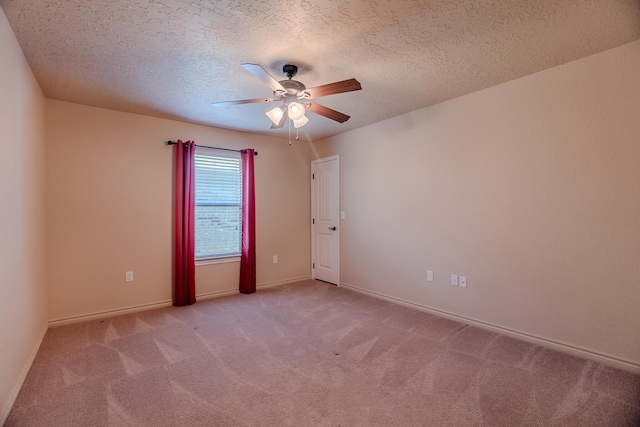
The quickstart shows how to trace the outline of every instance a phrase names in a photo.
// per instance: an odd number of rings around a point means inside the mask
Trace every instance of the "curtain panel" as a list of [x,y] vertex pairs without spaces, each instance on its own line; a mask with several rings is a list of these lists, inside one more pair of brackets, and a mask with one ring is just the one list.
[[255,239],[255,200],[254,177],[254,149],[246,149],[241,151],[242,173],[242,232],[241,253],[240,276],[239,291],[242,293],[254,293],[256,290],[256,262]]
[[177,140],[175,155],[175,184],[174,193],[175,197],[174,224],[174,274],[173,305],[178,306],[189,305],[196,302],[195,291],[195,168],[195,142],[191,141],[184,142]]

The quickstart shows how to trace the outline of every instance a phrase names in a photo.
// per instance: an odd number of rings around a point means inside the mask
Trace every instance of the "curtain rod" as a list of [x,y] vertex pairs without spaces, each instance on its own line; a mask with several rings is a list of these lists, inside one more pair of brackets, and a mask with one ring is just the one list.
[[[216,147],[209,146],[199,145],[196,144],[196,147],[208,148],[220,150],[236,152],[241,152],[245,150],[239,150],[226,148]],[[174,141],[167,141],[166,144],[169,145],[175,145],[178,143]],[[258,155],[258,151],[254,151],[254,156]]]

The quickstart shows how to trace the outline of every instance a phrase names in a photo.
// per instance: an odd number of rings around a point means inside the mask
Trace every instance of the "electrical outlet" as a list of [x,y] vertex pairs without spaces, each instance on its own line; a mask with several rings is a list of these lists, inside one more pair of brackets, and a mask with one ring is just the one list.
[[459,276],[459,286],[462,288],[466,288],[467,286],[467,277],[465,276]]
[[434,281],[434,275],[433,271],[429,270],[427,272],[427,281],[432,282]]
[[277,255],[273,255],[273,263],[276,264],[278,263],[278,257]]
[[132,282],[134,280],[133,271],[127,271],[125,275],[125,280],[128,282]]
[[454,286],[458,286],[458,276],[453,274],[451,276],[451,285]]

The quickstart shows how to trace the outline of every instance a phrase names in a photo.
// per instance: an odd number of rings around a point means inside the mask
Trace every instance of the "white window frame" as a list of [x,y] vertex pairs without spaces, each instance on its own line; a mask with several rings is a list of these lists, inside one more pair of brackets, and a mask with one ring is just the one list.
[[[196,157],[200,157],[204,156],[221,159],[232,159],[237,160],[239,170],[239,182],[237,186],[238,190],[237,199],[237,205],[240,209],[238,228],[237,237],[238,235],[238,251],[223,253],[223,252],[200,255],[197,254],[198,233],[203,231],[198,226],[198,214],[197,216],[198,206],[204,206],[198,203],[198,172],[196,171],[196,186],[195,219],[194,223],[195,229],[196,251],[196,261],[198,265],[216,264],[226,262],[232,262],[239,259],[241,247],[241,224],[242,220],[241,216],[242,188],[241,182],[242,176],[240,153],[225,151],[202,147],[197,147],[196,152]],[[213,206],[218,202],[212,199],[209,203]],[[199,163],[196,158],[196,166]],[[236,206],[234,203],[232,206]]]

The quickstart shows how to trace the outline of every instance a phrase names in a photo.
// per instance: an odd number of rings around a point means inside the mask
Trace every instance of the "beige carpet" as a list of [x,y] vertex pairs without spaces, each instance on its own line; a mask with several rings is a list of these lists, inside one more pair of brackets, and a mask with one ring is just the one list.
[[241,295],[199,302],[190,307],[161,309],[49,329],[6,426],[488,426],[588,426],[619,427],[640,425],[640,376],[369,297],[320,282],[310,281]]

